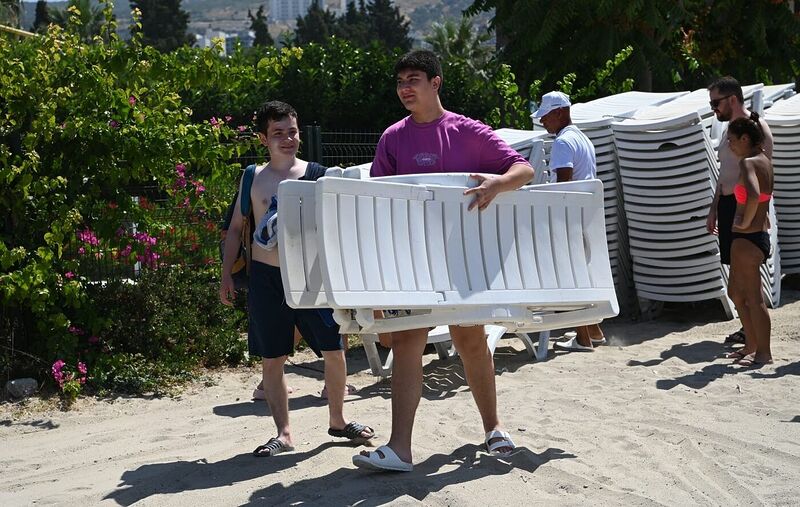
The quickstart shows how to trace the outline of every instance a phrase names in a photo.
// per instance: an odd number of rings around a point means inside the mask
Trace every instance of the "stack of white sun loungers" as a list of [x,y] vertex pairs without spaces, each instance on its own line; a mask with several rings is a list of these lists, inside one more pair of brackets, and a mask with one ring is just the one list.
[[712,198],[718,172],[715,154],[695,109],[661,119],[653,116],[613,123],[614,137],[618,152],[636,291],[641,299],[656,301],[696,301],[720,298],[729,317],[733,318],[734,310],[726,295],[726,287],[720,265],[717,240],[705,230],[705,220]]
[[[694,301],[719,298],[730,318],[735,314],[727,295],[727,270],[720,269],[717,239],[706,232],[705,222],[719,173],[718,157],[710,139],[714,118],[708,102],[708,92],[703,88],[661,106],[641,109],[634,114],[634,119],[618,122],[612,126],[619,155],[637,293],[642,299],[660,301]],[[777,247],[762,271],[764,291],[771,305],[778,305],[780,293],[780,264],[775,258]],[[762,85],[744,87],[745,98],[750,98]],[[775,240],[777,231],[773,228],[772,234]]]
[[[458,325],[491,324],[522,333],[599,322],[618,313],[603,230],[602,187],[598,182],[577,182],[526,188],[501,194],[484,212],[465,211],[471,197],[462,195],[469,183],[466,174],[379,178],[367,180],[327,177],[316,182],[286,181],[279,186],[280,213],[279,248],[287,303],[294,308],[331,307],[343,333],[369,334],[452,324]],[[384,319],[374,319],[374,310],[384,310]],[[501,334],[489,339],[495,343]]]
[[[615,119],[626,118],[642,107],[666,103],[688,92],[658,93],[634,92],[626,92],[583,103],[575,103],[571,108],[573,123],[584,132],[594,145],[597,158],[597,174],[604,187],[604,210],[606,222],[606,231],[612,272],[619,299],[626,310],[634,305],[632,296],[633,280],[626,225],[616,152],[611,124]],[[546,146],[546,157],[549,162],[549,150],[553,142],[549,137]],[[535,125],[538,120],[534,119]]]
[[546,158],[549,151],[548,136],[545,131],[534,131],[504,128],[495,130],[495,134],[508,144],[512,148],[529,161],[535,172],[533,180],[533,184],[542,184],[548,182],[548,175]]
[[800,94],[793,97],[776,103],[765,112],[765,119],[770,127],[774,140],[773,164],[774,170],[774,200],[779,228],[779,240],[782,272],[788,274],[800,272]]

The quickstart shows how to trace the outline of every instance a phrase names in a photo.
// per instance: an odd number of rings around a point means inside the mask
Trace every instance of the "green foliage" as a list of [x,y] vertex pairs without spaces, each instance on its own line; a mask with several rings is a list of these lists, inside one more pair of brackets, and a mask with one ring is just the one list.
[[0,24],[17,28],[19,28],[20,24],[22,8],[20,0],[0,0]]
[[438,55],[441,60],[449,60],[455,58],[463,59],[477,72],[481,71],[493,56],[493,47],[488,45],[490,37],[488,33],[480,33],[476,31],[470,18],[461,17],[458,25],[451,20],[447,20],[443,23],[433,23],[430,35],[425,37],[425,41],[431,46],[431,50]]
[[35,18],[30,30],[33,32],[42,32],[47,29],[48,26],[52,21],[46,0],[37,0],[35,11]]
[[274,46],[274,41],[269,33],[267,20],[263,5],[258,8],[254,16],[248,8],[248,18],[251,22],[250,28],[254,33],[254,46]]
[[723,74],[732,75],[743,83],[763,82],[767,84],[793,82],[798,78],[797,68],[800,63],[800,16],[793,14],[786,0],[725,0],[711,3],[702,2],[692,12],[693,16],[690,23],[680,33],[677,40],[688,67],[686,80],[701,86]]
[[[646,0],[607,0],[595,2],[555,2],[551,0],[474,0],[467,14],[496,10],[492,23],[502,48],[501,59],[511,65],[523,86],[528,86],[539,80],[545,90],[556,89],[564,76],[575,73],[575,88],[592,87],[598,95],[612,93],[633,79],[637,88],[646,91],[665,91],[706,86],[715,75],[732,74],[742,82],[783,82],[796,80],[795,68],[800,60],[800,18],[788,10],[788,2],[779,0],[715,0],[664,1]],[[604,83],[589,84],[595,69],[602,68],[622,49],[629,46],[635,49]],[[535,20],[535,29],[531,29],[531,20]]]
[[[71,32],[75,33],[85,42],[89,42],[96,36],[100,35],[101,27],[104,22],[104,15],[102,7],[93,6],[91,0],[69,0],[65,9],[52,9],[49,13],[52,22]],[[39,15],[39,6],[37,3],[37,20]]]
[[[82,361],[89,369],[89,383],[98,388],[143,391],[183,376],[198,364],[213,366],[241,361],[244,346],[238,339],[242,313],[222,307],[217,299],[216,252],[200,248],[215,241],[217,219],[228,204],[241,170],[235,159],[258,148],[255,140],[239,138],[260,102],[277,97],[296,105],[303,124],[316,123],[332,129],[379,131],[407,114],[396,97],[393,67],[402,50],[389,51],[380,43],[364,49],[334,37],[323,43],[280,49],[268,46],[236,51],[231,57],[221,57],[219,47],[202,49],[183,46],[168,54],[145,45],[141,28],[128,44],[117,39],[111,4],[105,4],[100,32],[88,44],[78,31],[54,26],[41,36],[0,45],[0,266],[0,334],[5,340],[0,367],[10,373],[46,374],[57,359],[72,367]],[[490,58],[479,70],[468,57],[457,52],[445,60],[444,106],[498,126],[526,126],[527,114],[510,67]],[[136,263],[142,269],[134,285],[112,282],[121,277],[133,278]],[[208,263],[209,269],[180,269],[180,265]],[[108,268],[106,273],[95,268],[101,260]]]
[[368,3],[361,0],[357,9],[354,2],[348,3],[346,12],[338,18],[327,9],[323,9],[319,0],[314,0],[305,15],[297,17],[297,26],[292,39],[292,44],[301,45],[312,43],[324,44],[332,35],[349,41],[357,47],[366,48],[375,47],[376,41],[390,50],[398,49],[403,53],[411,48],[411,40],[408,35],[410,22],[405,20],[391,0],[373,0]]
[[[132,199],[133,188],[145,185],[157,187],[165,208],[191,211],[190,218],[202,223],[203,217],[219,214],[225,207],[238,178],[238,168],[229,166],[230,159],[250,149],[251,143],[231,143],[234,133],[224,120],[194,122],[180,97],[192,80],[173,81],[177,58],[140,45],[135,38],[129,46],[115,38],[109,5],[103,32],[110,41],[86,45],[77,34],[54,27],[46,35],[0,46],[0,181],[4,189],[0,197],[0,295],[2,336],[15,335],[14,348],[28,354],[10,358],[39,357],[44,363],[3,365],[19,371],[45,367],[58,358],[74,365],[76,358],[85,358],[86,339],[105,336],[111,323],[88,293],[87,255],[101,255],[104,249],[116,264],[130,266],[133,261],[159,268],[159,255],[177,246],[157,239],[170,225],[162,221],[152,205]],[[210,61],[221,67],[218,56],[209,50],[195,52],[198,68]]]
[[131,9],[140,12],[140,24],[135,18],[131,33],[141,33],[141,40],[143,44],[151,46],[163,52],[170,52],[181,46],[194,44],[194,38],[191,34],[187,34],[189,15],[181,7],[181,0],[130,0]]
[[353,46],[364,48],[369,47],[371,40],[371,32],[369,16],[366,9],[366,5],[364,0],[359,0],[357,8],[355,1],[348,2],[345,13],[338,20],[334,28],[334,33],[337,37],[348,40]]
[[366,7],[369,18],[371,20],[372,38],[380,41],[388,48],[397,48],[404,52],[410,50],[411,46],[411,39],[408,37],[410,22],[401,15],[398,8],[393,4],[392,0],[372,0]]
[[298,45],[302,45],[312,43],[323,43],[332,35],[336,21],[336,16],[327,9],[322,8],[319,0],[313,0],[308,10],[304,16],[297,16],[294,43]]
[[135,283],[115,282],[90,288],[89,293],[95,305],[103,310],[101,318],[106,322],[105,330],[100,340],[87,345],[97,372],[89,377],[96,387],[119,391],[135,392],[152,391],[156,384],[187,375],[199,364],[209,367],[239,364],[245,360],[247,345],[239,336],[244,325],[243,313],[221,305],[218,298],[219,279],[217,267],[204,269],[175,267],[145,272]]

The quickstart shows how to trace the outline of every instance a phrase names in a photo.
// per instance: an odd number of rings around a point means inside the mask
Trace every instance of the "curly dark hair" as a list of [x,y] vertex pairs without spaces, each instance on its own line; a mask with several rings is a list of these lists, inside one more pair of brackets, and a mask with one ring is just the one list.
[[745,134],[748,135],[752,146],[756,146],[762,143],[764,139],[764,135],[759,120],[759,115],[754,112],[748,117],[744,117],[731,121],[728,126],[728,132],[740,137]]

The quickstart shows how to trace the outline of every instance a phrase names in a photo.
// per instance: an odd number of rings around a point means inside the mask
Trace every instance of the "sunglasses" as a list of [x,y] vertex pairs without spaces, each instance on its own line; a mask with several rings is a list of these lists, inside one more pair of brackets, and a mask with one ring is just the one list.
[[715,99],[709,101],[709,104],[712,109],[716,109],[722,101],[732,96],[734,94],[730,94],[725,96]]

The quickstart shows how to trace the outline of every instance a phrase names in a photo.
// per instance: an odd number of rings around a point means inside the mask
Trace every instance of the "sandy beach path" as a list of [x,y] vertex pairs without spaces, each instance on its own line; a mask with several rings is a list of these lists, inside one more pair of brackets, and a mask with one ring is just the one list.
[[[146,399],[80,400],[74,410],[64,413],[42,402],[0,404],[0,505],[311,505],[338,506],[415,505],[438,506],[487,505],[798,505],[800,497],[800,360],[800,292],[784,289],[782,306],[772,312],[774,364],[760,369],[743,368],[724,358],[723,338],[739,326],[726,320],[717,303],[670,306],[657,320],[642,322],[618,319],[603,324],[610,343],[593,353],[556,353],[540,364],[529,359],[518,340],[503,340],[495,355],[500,415],[519,447],[511,458],[499,459],[486,455],[478,416],[458,360],[440,361],[434,353],[425,354],[425,384],[414,433],[415,470],[411,474],[387,475],[358,471],[350,461],[359,448],[327,436],[327,408],[319,396],[322,363],[307,354],[297,354],[287,372],[294,391],[289,402],[297,451],[272,458],[253,458],[249,453],[275,433],[265,403],[248,399],[259,374],[253,369],[211,372],[209,386],[199,381],[176,398]],[[346,416],[377,429],[376,446],[386,442],[390,428],[389,383],[371,377],[362,349],[348,353],[349,381],[361,390],[346,400]]]

